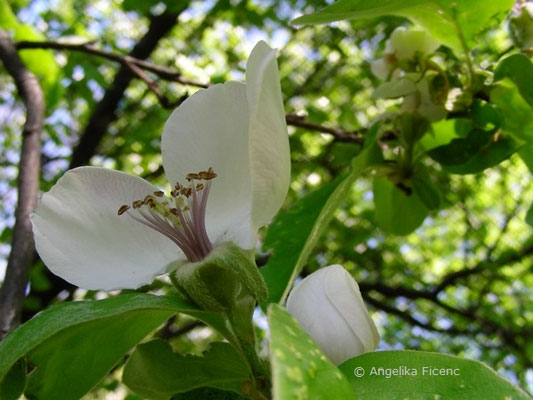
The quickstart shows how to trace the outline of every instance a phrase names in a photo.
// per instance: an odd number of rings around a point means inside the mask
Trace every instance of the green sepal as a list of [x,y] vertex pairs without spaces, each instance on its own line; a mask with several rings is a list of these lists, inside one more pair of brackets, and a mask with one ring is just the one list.
[[244,292],[250,295],[258,302],[266,300],[268,293],[267,287],[255,263],[252,252],[241,248],[232,243],[227,242],[218,246],[203,260],[197,262],[180,264],[174,273],[176,286],[202,308],[211,311],[227,311],[234,308]]

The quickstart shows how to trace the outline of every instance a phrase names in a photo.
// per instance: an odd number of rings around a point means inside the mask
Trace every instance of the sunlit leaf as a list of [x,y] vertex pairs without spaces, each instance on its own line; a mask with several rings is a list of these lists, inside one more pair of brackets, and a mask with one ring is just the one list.
[[468,399],[504,399],[525,400],[529,398],[525,393],[482,363],[444,354],[420,352],[416,351],[383,351],[362,354],[345,362],[339,367],[351,384],[353,389],[356,394],[354,398],[365,400],[384,398],[395,400],[410,398],[415,399],[439,398]]
[[296,321],[287,311],[277,304],[271,304],[268,312],[270,328],[270,347],[272,368],[273,390],[274,400],[287,400],[311,398],[321,399],[352,400],[354,395],[347,380],[335,366],[326,357],[311,339],[300,327]]
[[168,342],[160,340],[155,340],[150,342],[139,345],[131,355],[125,367],[123,375],[123,382],[132,390],[147,399],[160,400],[170,399],[174,394],[188,391],[205,386],[209,386],[240,393],[242,384],[250,378],[250,372],[243,360],[229,343],[214,343],[210,345],[210,349],[200,357],[194,356],[184,356],[174,352]]
[[385,15],[394,15],[408,18],[413,22],[422,26],[442,43],[457,49],[461,49],[461,41],[458,33],[460,29],[466,41],[473,44],[474,36],[487,27],[503,19],[514,3],[514,0],[503,0],[487,2],[482,0],[464,0],[460,1],[444,0],[377,0],[373,1],[359,0],[340,0],[317,12],[297,18],[292,23],[297,24],[317,24],[349,19],[373,18]]

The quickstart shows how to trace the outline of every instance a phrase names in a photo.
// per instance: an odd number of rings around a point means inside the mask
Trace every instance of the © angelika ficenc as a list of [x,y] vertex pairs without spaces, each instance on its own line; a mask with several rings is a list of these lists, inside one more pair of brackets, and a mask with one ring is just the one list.
[[168,195],[142,178],[117,171],[95,167],[80,167],[67,172],[50,191],[44,194],[37,209],[31,216],[37,250],[43,261],[53,273],[82,288],[106,290],[136,288],[152,282],[156,276],[169,272],[180,262],[201,260],[216,246],[229,241],[245,249],[255,248],[257,230],[269,222],[279,209],[287,193],[290,180],[290,157],[287,131],[275,51],[262,41],[253,48],[246,67],[246,84],[231,81],[196,92],[171,114],[164,127],[161,146],[164,170],[173,190]]

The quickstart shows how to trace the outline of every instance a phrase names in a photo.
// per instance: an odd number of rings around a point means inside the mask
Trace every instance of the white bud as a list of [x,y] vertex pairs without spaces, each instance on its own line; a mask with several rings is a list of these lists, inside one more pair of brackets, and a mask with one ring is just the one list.
[[348,359],[363,353],[375,350],[379,342],[379,335],[363,301],[358,285],[351,275],[341,265],[331,265],[315,272],[304,279],[290,293],[287,303],[287,309],[322,350],[331,361],[337,365]]
[[391,75],[394,77],[399,75],[397,69],[399,61],[410,60],[415,60],[416,55],[424,56],[433,52],[439,47],[439,43],[424,31],[420,29],[410,29],[400,26],[393,31],[386,43],[384,54],[382,58],[375,60],[370,63],[372,73],[381,80],[386,80]]
[[399,27],[394,30],[389,39],[389,43],[387,43],[387,52],[393,53],[398,60],[406,60],[413,59],[417,53],[424,55],[432,53],[439,47],[439,43],[437,42],[423,30],[417,29],[407,29],[403,27]]

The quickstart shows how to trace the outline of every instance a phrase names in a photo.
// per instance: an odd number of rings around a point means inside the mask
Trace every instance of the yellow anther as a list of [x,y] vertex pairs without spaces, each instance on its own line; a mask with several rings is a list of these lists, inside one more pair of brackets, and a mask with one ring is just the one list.
[[209,180],[215,178],[217,175],[214,171],[212,167],[208,167],[210,168],[206,171],[202,171],[198,174],[200,178],[201,179],[205,180]]
[[125,212],[130,209],[130,206],[126,205],[122,205],[118,210],[118,215],[122,215]]
[[202,179],[200,174],[194,173],[189,173],[190,174],[187,174],[186,178],[189,182],[190,181],[194,179]]
[[164,196],[164,192],[162,191],[155,191],[153,194],[158,197],[162,197]]
[[132,205],[134,209],[140,208],[143,204],[143,201],[141,200],[137,200],[133,202]]
[[192,188],[190,187],[186,187],[188,188],[183,187],[180,191],[180,195],[181,194],[186,197],[189,197],[192,193]]
[[204,187],[205,186],[201,183],[200,183],[196,185],[196,190],[199,191],[203,189]]

